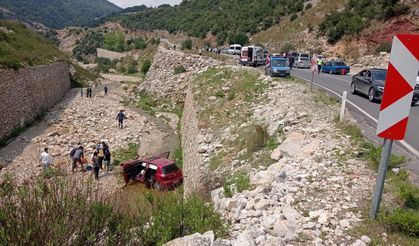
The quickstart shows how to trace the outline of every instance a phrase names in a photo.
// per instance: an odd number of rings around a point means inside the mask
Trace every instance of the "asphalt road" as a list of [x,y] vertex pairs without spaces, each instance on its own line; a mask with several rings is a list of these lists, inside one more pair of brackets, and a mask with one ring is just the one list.
[[[361,110],[350,104],[347,106],[354,110],[360,111],[362,110],[365,112],[361,112],[365,117],[369,124],[374,128],[376,128],[376,121],[378,120],[380,107],[379,103],[373,103],[369,102],[366,96],[354,95],[350,94],[350,85],[352,77],[351,75],[333,75],[321,73],[319,75],[315,74],[314,77],[314,83],[318,84],[342,96],[343,91],[348,91],[347,99],[361,109]],[[405,140],[406,144],[402,142],[403,147],[411,152],[419,158],[419,102],[416,105],[411,108],[407,131]],[[311,81],[311,72],[307,69],[292,69],[292,75],[303,79]],[[409,149],[409,145],[415,149],[413,150]],[[369,114],[373,119],[365,114],[365,113]]]

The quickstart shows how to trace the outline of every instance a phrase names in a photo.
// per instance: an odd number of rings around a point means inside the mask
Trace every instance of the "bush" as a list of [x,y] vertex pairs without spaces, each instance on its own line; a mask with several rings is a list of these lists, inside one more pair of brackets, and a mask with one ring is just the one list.
[[142,38],[138,38],[133,41],[135,49],[139,49],[144,50],[147,46],[147,45],[146,41]]
[[380,43],[379,43],[375,50],[376,53],[385,52],[390,53],[391,51],[392,44],[388,42],[382,42]]
[[141,71],[143,74],[147,74],[147,73],[149,70],[151,66],[151,61],[149,59],[145,59],[142,64],[141,67]]
[[138,70],[136,66],[134,65],[130,65],[127,70],[128,75],[129,74],[133,74],[138,72]]
[[238,192],[239,193],[250,189],[250,181],[249,177],[250,176],[245,173],[241,172],[236,172],[231,176],[227,178],[224,182],[223,189],[224,187],[224,195],[227,197],[232,197],[234,193]]
[[186,72],[186,69],[181,65],[177,66],[174,68],[174,74],[178,74]]
[[80,180],[72,179],[65,177],[54,177],[48,180],[41,178],[24,186],[19,186],[13,182],[13,177],[8,175],[4,182],[0,187],[0,225],[0,241],[6,245],[14,245],[18,243],[24,245],[93,245],[101,243],[108,244],[113,244],[117,241],[122,241],[123,227],[124,223],[123,217],[114,212],[112,204],[97,194],[92,192],[94,188],[93,183],[87,183],[81,184]]
[[295,49],[293,45],[291,43],[287,42],[284,44],[283,44],[280,50],[281,53],[287,53]]
[[298,15],[294,13],[294,15],[293,13],[290,17],[290,20],[291,22],[297,19],[298,17]]
[[416,210],[412,210],[408,209],[406,210],[400,209],[396,209],[384,215],[382,219],[381,219],[385,226],[387,226],[390,230],[397,231],[401,232],[407,235],[414,237],[419,237],[419,214]]
[[148,215],[141,207],[137,213],[141,217],[138,219],[144,221],[147,226],[137,227],[137,237],[141,245],[161,245],[168,241],[196,232],[203,233],[209,230],[213,230],[217,238],[226,235],[226,226],[218,213],[216,212],[211,204],[206,204],[203,200],[196,196],[194,196],[184,199],[182,193],[175,192],[173,193],[166,193],[165,196],[155,196],[151,193],[148,194],[147,202],[151,210]]
[[192,49],[192,46],[193,44],[191,39],[188,39],[182,42],[182,49]]
[[406,182],[401,185],[400,188],[398,195],[402,202],[404,206],[404,207],[414,209],[419,209],[419,189],[413,185]]
[[306,12],[307,10],[312,8],[312,4],[311,3],[307,3],[305,7]]
[[141,95],[140,93],[140,98],[138,102],[137,103],[137,107],[138,107],[142,109],[147,112],[154,114],[155,106],[156,108],[156,103],[151,96],[147,94],[143,93]]
[[231,34],[230,35],[228,39],[229,44],[236,44],[245,45],[249,43],[249,39],[245,33],[239,32],[241,33],[237,33]]

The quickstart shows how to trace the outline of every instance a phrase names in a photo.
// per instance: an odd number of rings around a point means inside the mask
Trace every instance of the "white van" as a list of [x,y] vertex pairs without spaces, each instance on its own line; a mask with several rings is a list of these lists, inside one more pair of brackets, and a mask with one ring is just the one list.
[[232,44],[234,45],[230,45],[228,50],[228,54],[235,55],[240,55],[242,47],[240,44]]
[[247,46],[242,48],[240,56],[240,64],[245,65],[251,65],[253,66],[262,65],[265,63],[265,59],[264,52],[263,48],[258,46]]

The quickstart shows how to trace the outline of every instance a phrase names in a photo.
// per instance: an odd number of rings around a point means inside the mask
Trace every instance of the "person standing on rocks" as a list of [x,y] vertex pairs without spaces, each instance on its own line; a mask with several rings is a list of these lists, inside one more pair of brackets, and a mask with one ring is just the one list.
[[77,167],[77,163],[79,163],[81,165],[81,169],[83,172],[83,168],[84,152],[84,148],[83,146],[79,146],[78,150],[77,148],[73,156],[72,170],[74,173],[75,168]]
[[93,88],[89,87],[87,89],[87,96],[88,98],[92,98],[92,89]]
[[40,156],[40,160],[42,164],[42,166],[44,171],[48,169],[51,165],[52,161],[52,159],[48,153],[48,148],[44,148],[44,151],[42,152]]
[[110,170],[111,156],[111,154],[109,148],[109,146],[104,142],[102,142],[103,147],[104,151],[104,158],[105,170],[107,174]]
[[104,90],[105,95],[109,94],[108,93],[108,87],[106,86],[105,85]]
[[104,152],[104,148],[103,144],[99,141],[98,142],[96,145],[96,151],[98,159],[99,166],[100,170],[103,170],[103,166],[101,165],[103,165],[104,155],[105,157]]
[[99,160],[98,153],[96,150],[93,154],[92,160],[93,168],[96,181],[97,180],[99,179]]
[[121,111],[117,114],[118,125],[121,130],[123,127],[123,122],[125,118],[126,120],[125,113],[124,115],[123,110],[119,110]]
[[80,96],[83,97],[83,87],[81,87],[80,90]]

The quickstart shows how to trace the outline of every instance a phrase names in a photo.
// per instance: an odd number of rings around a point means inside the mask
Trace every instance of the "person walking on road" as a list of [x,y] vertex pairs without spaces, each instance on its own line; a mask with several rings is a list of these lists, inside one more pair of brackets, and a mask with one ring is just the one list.
[[99,167],[100,170],[103,170],[103,166],[102,166],[104,158],[104,148],[103,144],[99,141],[98,142],[96,145],[96,151],[98,159]]
[[92,97],[92,89],[93,88],[89,87],[87,89],[87,97],[90,98]]
[[91,159],[93,166],[93,167],[95,178],[97,181],[99,178],[99,162],[98,153],[96,150],[93,154],[92,161]]
[[84,153],[84,148],[83,146],[79,146],[79,148],[75,150],[73,157],[72,169],[73,173],[76,167],[78,162],[81,166],[81,170],[83,171]]
[[111,154],[109,148],[109,146],[105,144],[107,143],[102,142],[104,149],[104,158],[105,170],[107,174],[110,170],[111,156]]
[[108,87],[106,86],[105,85],[104,90],[105,95],[109,94],[108,93]]
[[291,71],[292,70],[294,63],[295,60],[293,56],[290,56],[289,61]]
[[320,58],[318,58],[317,62],[318,70],[318,74],[320,74],[321,69],[323,62],[324,61]]
[[48,153],[48,148],[44,148],[44,150],[41,154],[40,156],[40,160],[42,164],[43,169],[44,171],[50,168],[52,161],[52,159]]
[[125,118],[126,120],[125,113],[124,115],[123,110],[119,110],[121,111],[117,114],[118,125],[121,130],[123,127],[123,122]]

